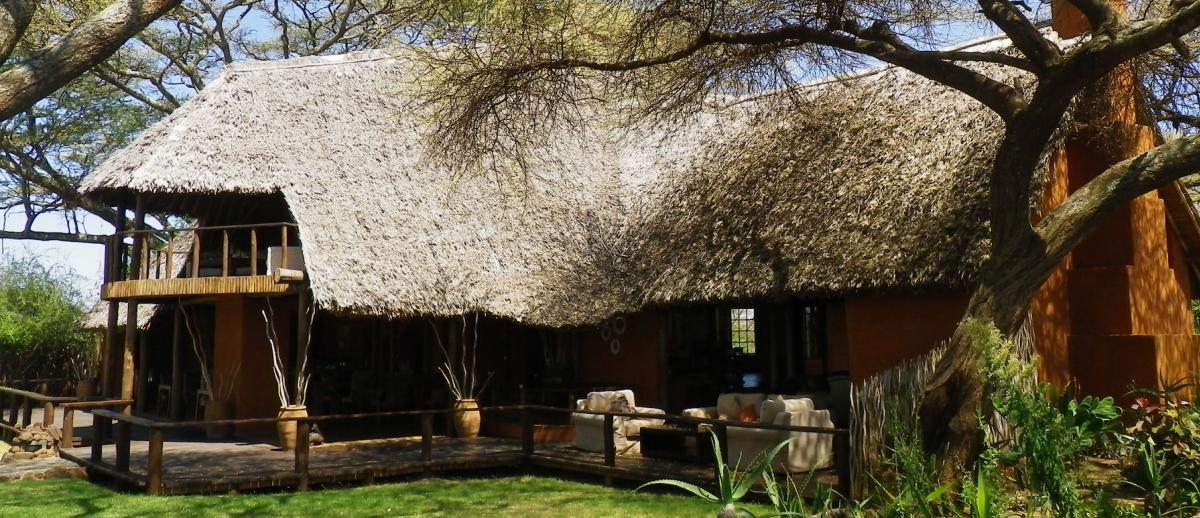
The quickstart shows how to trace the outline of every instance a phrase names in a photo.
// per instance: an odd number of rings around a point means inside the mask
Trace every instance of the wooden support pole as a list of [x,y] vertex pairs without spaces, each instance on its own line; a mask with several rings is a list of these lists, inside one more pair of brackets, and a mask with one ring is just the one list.
[[126,421],[116,421],[114,439],[116,454],[115,466],[117,471],[125,473],[129,471],[131,436],[131,425]]
[[201,244],[200,231],[198,228],[193,231],[193,238],[191,268],[192,271],[191,278],[199,278],[201,249],[200,251]]
[[21,400],[16,394],[10,394],[10,400],[8,424],[15,426],[19,423]]
[[101,370],[100,393],[107,396],[116,396],[115,370],[118,335],[120,301],[108,301],[108,312],[104,340],[101,346]]
[[306,421],[298,421],[295,453],[295,472],[299,475],[296,491],[307,491],[309,488],[309,457],[311,424]]
[[604,440],[604,461],[605,465],[610,467],[615,466],[616,451],[615,450],[614,425],[614,416],[610,414],[604,416],[603,432]]
[[534,430],[532,410],[526,406],[522,408],[521,413],[522,439],[522,448],[523,454],[527,457],[533,454],[535,449],[534,436]]
[[258,254],[257,230],[253,226],[250,230],[250,270],[252,276],[258,276],[258,264],[257,262]]
[[91,462],[99,464],[102,460],[103,447],[111,420],[109,418],[93,416],[91,454]]
[[850,438],[849,433],[838,433],[834,435],[835,463],[838,479],[838,492],[843,500],[849,502],[853,497],[852,491],[853,489],[852,482],[851,463]]
[[182,307],[175,304],[173,314],[171,372],[171,383],[169,407],[168,415],[172,420],[181,418],[183,389],[182,382],[183,373],[182,360],[184,352],[182,345]]
[[73,448],[74,433],[74,408],[70,406],[63,406],[64,414],[62,428],[62,438],[60,443],[60,447]]
[[288,227],[284,224],[281,228],[281,255],[279,268],[283,268],[285,269],[289,267],[288,260]]
[[433,438],[433,414],[424,412],[421,416],[422,440],[422,459],[426,466],[427,471],[432,460]]
[[[299,387],[298,380],[308,355],[310,332],[309,312],[311,304],[311,294],[309,290],[305,289],[301,289],[297,296],[297,332],[295,341],[296,347],[296,351],[294,359],[294,366],[293,387]],[[297,398],[301,396],[299,393],[292,396]]]
[[[127,303],[127,310],[121,373],[120,398],[126,400],[134,399],[134,379],[135,361],[134,356],[138,332],[137,307],[139,302],[135,299],[130,299]],[[135,214],[133,226],[134,231],[133,246],[135,253],[131,270],[136,273],[141,271],[141,256],[135,252],[142,248],[145,238],[143,231],[145,224],[145,211],[143,197],[139,194],[136,199],[135,208]]]
[[138,352],[135,359],[137,380],[137,387],[134,393],[137,395],[136,402],[136,407],[139,412],[145,412],[153,393],[153,389],[149,385],[149,357],[148,336],[142,333],[138,333]]
[[229,234],[228,230],[222,230],[222,260],[221,264],[222,270],[222,277],[228,277],[230,270],[230,256]]
[[28,398],[24,398],[22,403],[21,424],[23,427],[27,427],[31,424],[32,420],[32,402]]
[[157,427],[150,430],[148,452],[147,475],[147,484],[146,488],[149,495],[157,496],[161,494],[163,477],[163,431]]
[[161,278],[171,278],[175,277],[174,264],[174,255],[175,235],[169,232],[167,235],[167,241],[165,247],[166,252],[165,263],[165,270],[161,276]]
[[50,401],[46,401],[43,405],[43,426],[50,426],[54,424],[55,418],[55,407],[54,403]]

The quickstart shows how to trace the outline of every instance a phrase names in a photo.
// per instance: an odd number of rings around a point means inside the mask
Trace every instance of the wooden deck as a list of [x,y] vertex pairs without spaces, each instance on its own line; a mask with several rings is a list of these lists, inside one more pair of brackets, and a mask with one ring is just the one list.
[[[460,439],[439,436],[434,439],[432,462],[422,462],[421,437],[416,437],[342,442],[311,447],[309,461],[309,485],[318,485],[350,482],[371,483],[383,479],[443,472],[474,474],[519,469],[536,469],[550,472],[582,474],[612,480],[642,482],[669,477],[707,485],[714,484],[712,465],[631,456],[618,456],[614,466],[605,466],[603,453],[584,452],[568,444],[538,444],[531,456],[523,455],[521,440],[496,438]],[[267,489],[291,489],[300,485],[300,479],[294,468],[294,454],[267,443],[165,441],[163,448],[163,467],[162,494],[210,493]],[[129,475],[116,478],[135,489],[144,490],[147,481],[148,445],[147,441],[131,441]],[[87,467],[92,476],[117,476],[111,468],[116,459],[115,446],[103,447],[103,465],[90,463],[91,448],[73,448],[62,451],[63,457]],[[821,471],[814,478],[817,482],[834,486],[837,477],[830,471]],[[797,477],[803,483],[808,476]]]
[[240,294],[283,294],[293,290],[294,283],[278,282],[270,275],[255,275],[253,276],[235,276],[153,279],[125,280],[105,283],[102,287],[101,299],[110,300],[172,298],[180,296]]

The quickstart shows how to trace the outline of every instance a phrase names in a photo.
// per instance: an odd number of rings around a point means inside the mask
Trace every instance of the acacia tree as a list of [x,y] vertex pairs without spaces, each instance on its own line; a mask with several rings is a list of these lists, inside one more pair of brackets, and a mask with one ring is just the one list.
[[[1010,336],[1022,325],[1033,295],[1069,252],[1108,215],[1137,196],[1200,169],[1200,136],[1187,134],[1115,164],[1070,195],[1062,204],[1035,222],[1030,210],[1040,195],[1034,181],[1045,154],[1073,104],[1109,84],[1130,83],[1135,65],[1144,71],[1175,72],[1173,82],[1147,85],[1148,98],[1161,115],[1174,108],[1177,122],[1191,122],[1194,92],[1181,70],[1190,70],[1189,42],[1200,23],[1200,0],[1139,3],[1131,13],[1111,0],[1062,0],[1063,8],[1076,8],[1092,29],[1089,35],[1067,44],[1047,33],[1017,3],[1004,0],[899,2],[890,0],[671,0],[547,3],[534,0],[509,0],[485,12],[465,8],[442,37],[458,45],[431,58],[444,71],[443,94],[432,97],[441,124],[435,137],[438,153],[475,166],[521,166],[525,148],[577,112],[569,106],[602,93],[636,101],[640,115],[669,117],[692,110],[714,94],[738,93],[790,85],[818,73],[837,72],[874,60],[903,68],[968,95],[997,114],[1005,126],[989,176],[991,251],[980,271],[964,317],[989,321]],[[962,332],[956,332],[924,390],[922,414],[951,419],[928,438],[945,453],[944,475],[972,462],[982,441],[978,416],[987,399],[974,348]],[[1011,39],[1012,52],[983,49],[939,50],[938,23],[949,17],[988,24]],[[970,66],[976,61],[1022,70],[1036,79],[1036,87],[1023,90]]]
[[[0,238],[30,239],[103,243],[106,236],[90,234],[81,221],[86,214],[115,225],[118,216],[114,210],[81,195],[78,185],[88,173],[140,131],[203,89],[222,67],[243,58],[264,60],[345,52],[385,46],[406,34],[401,30],[408,22],[393,0],[183,0],[178,6],[134,36],[125,45],[86,74],[0,124],[0,211],[19,210],[25,224],[20,228],[7,228],[0,221]],[[29,32],[30,46],[64,37],[73,27],[49,15]],[[32,225],[42,217],[63,217],[67,232],[36,232]],[[79,3],[55,4],[75,16],[99,8],[88,3],[97,0],[83,0]],[[166,215],[149,215],[161,225],[169,219]]]

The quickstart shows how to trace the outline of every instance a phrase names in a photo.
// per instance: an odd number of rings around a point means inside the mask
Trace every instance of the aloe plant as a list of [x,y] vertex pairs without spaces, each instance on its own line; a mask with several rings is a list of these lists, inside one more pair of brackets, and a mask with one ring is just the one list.
[[719,491],[715,494],[697,485],[673,479],[662,479],[649,482],[638,487],[637,490],[652,486],[668,486],[682,489],[701,499],[722,506],[717,518],[755,518],[753,513],[737,505],[747,495],[756,482],[765,479],[765,474],[770,471],[771,462],[788,443],[786,439],[755,460],[747,471],[741,472],[726,463],[716,433],[709,430],[715,459],[715,472]]

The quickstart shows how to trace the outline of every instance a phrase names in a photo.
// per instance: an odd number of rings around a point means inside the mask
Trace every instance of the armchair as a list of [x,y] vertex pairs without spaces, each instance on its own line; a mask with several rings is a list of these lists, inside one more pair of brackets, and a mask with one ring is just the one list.
[[[576,410],[583,411],[610,412],[624,412],[646,414],[666,414],[662,409],[635,406],[634,394],[631,390],[590,392],[586,398],[576,401]],[[618,454],[628,455],[641,453],[639,439],[641,427],[665,424],[663,419],[632,418],[616,416],[613,425],[614,443]],[[604,416],[591,414],[572,413],[571,421],[575,428],[575,447],[586,451],[602,452],[604,448]]]

